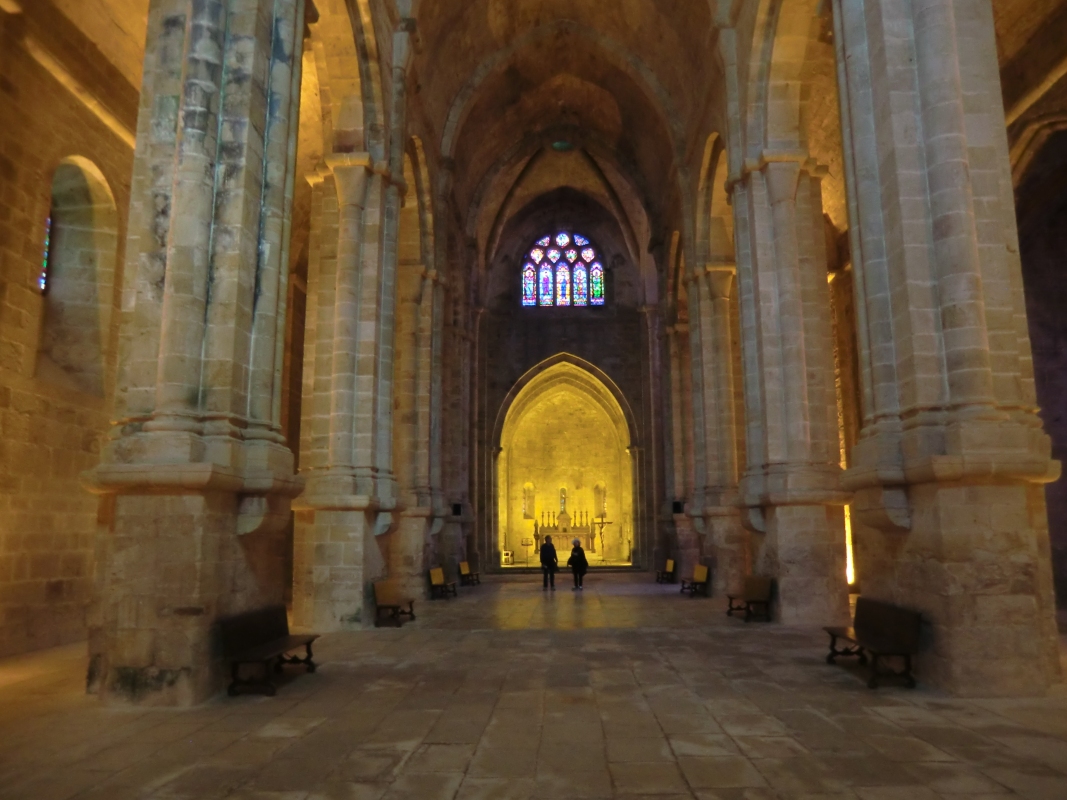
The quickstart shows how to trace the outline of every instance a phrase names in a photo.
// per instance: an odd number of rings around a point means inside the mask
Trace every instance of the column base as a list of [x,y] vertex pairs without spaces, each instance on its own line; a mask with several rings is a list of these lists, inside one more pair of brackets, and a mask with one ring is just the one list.
[[379,508],[369,500],[360,508],[326,509],[301,509],[295,514],[294,557],[293,619],[296,627],[321,633],[358,629],[373,622],[373,581],[386,576],[386,560],[374,531]]
[[[675,573],[677,580],[688,579],[693,575],[693,567],[702,561],[701,537],[694,525],[694,521],[686,514],[673,514],[676,538]],[[665,562],[664,558],[655,563],[655,569],[660,569]],[[714,588],[716,578],[715,572],[712,568],[712,584]]]
[[218,618],[283,602],[286,579],[283,529],[274,529],[248,536],[238,536],[240,509],[238,495],[220,490],[177,495],[127,494],[104,498],[102,507],[111,512],[103,530],[102,561],[98,566],[98,595],[90,614],[90,664],[87,685],[107,703],[186,707],[203,702],[224,687],[224,670],[214,638],[214,627]]
[[751,557],[749,551],[748,534],[742,524],[740,512],[736,507],[707,507],[705,511],[705,552],[711,555],[715,565],[712,578],[713,596],[721,596],[740,593],[745,575],[751,574]]
[[907,532],[889,532],[865,526],[854,529],[855,558],[865,595],[921,611],[925,620],[923,650],[915,662],[919,681],[959,696],[1040,696],[1061,679],[1049,545],[1043,488],[1040,484],[960,485],[919,484],[908,488],[913,527]]
[[752,533],[753,573],[775,578],[777,586],[774,617],[785,624],[822,625],[848,624],[849,614],[843,507],[838,505],[783,505],[764,508],[765,533]]

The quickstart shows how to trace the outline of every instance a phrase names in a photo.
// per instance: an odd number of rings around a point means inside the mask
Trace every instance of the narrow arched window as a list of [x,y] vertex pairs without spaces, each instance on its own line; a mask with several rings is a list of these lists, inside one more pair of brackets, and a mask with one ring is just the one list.
[[36,284],[43,297],[42,317],[35,370],[37,379],[103,397],[106,354],[113,304],[118,241],[118,213],[113,196],[102,173],[92,162],[80,157],[72,157],[60,162],[53,175],[50,206],[41,271],[36,277]]
[[522,306],[569,307],[603,306],[605,301],[605,276],[599,253],[586,237],[569,231],[560,231],[555,234],[540,237],[527,253],[522,263],[521,290]]
[[42,295],[47,294],[49,283],[48,284],[51,247],[51,241],[53,213],[50,209],[49,215],[46,220],[43,247],[42,267],[38,279],[38,287]]

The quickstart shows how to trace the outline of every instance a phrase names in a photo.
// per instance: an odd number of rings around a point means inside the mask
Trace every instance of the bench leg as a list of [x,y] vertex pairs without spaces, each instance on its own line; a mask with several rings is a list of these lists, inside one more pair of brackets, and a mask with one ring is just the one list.
[[[262,675],[261,680],[242,679],[239,672],[241,663],[255,663],[253,662],[232,662],[231,676],[232,680],[227,690],[228,696],[235,696],[240,693],[241,687],[258,687],[261,692],[268,696],[275,696],[276,688],[270,680],[271,668],[271,660],[261,661]],[[280,670],[280,661],[274,666]]]
[[308,672],[315,672],[318,666],[313,662],[312,642],[305,643],[306,656],[302,658],[297,656],[284,656],[280,657],[276,671],[281,672],[281,664],[301,664],[306,666]]
[[912,662],[911,655],[904,655],[905,667],[903,674],[905,681],[906,688],[915,688],[916,682],[912,674]]
[[825,660],[829,664],[834,664],[837,656],[858,656],[860,665],[867,665],[867,660],[866,656],[861,647],[856,646],[839,648],[837,646],[837,636],[830,634],[830,652]]
[[871,675],[868,681],[868,688],[875,689],[878,687],[878,665],[879,657],[877,653],[871,653]]

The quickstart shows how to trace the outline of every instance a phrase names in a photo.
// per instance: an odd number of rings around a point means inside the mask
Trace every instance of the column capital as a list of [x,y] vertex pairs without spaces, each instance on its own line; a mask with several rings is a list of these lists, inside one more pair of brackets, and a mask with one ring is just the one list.
[[731,263],[711,262],[704,266],[713,300],[728,299],[731,293],[736,272],[736,265]]
[[343,206],[356,206],[363,208],[365,201],[367,180],[374,171],[374,165],[369,153],[362,152],[358,153],[332,153],[325,157],[325,168],[334,176],[338,202]]

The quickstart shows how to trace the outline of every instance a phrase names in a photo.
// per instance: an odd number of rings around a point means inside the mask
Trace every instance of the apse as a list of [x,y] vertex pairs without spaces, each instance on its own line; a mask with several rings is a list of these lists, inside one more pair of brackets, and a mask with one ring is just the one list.
[[609,388],[594,374],[573,363],[563,361],[539,370],[518,392],[506,413],[497,465],[498,518],[497,539],[500,566],[505,568],[538,565],[537,551],[545,536],[552,536],[563,561],[566,550],[575,537],[584,545],[591,567],[630,565],[633,561],[634,540],[633,507],[634,466],[630,451],[631,440],[625,413]]

